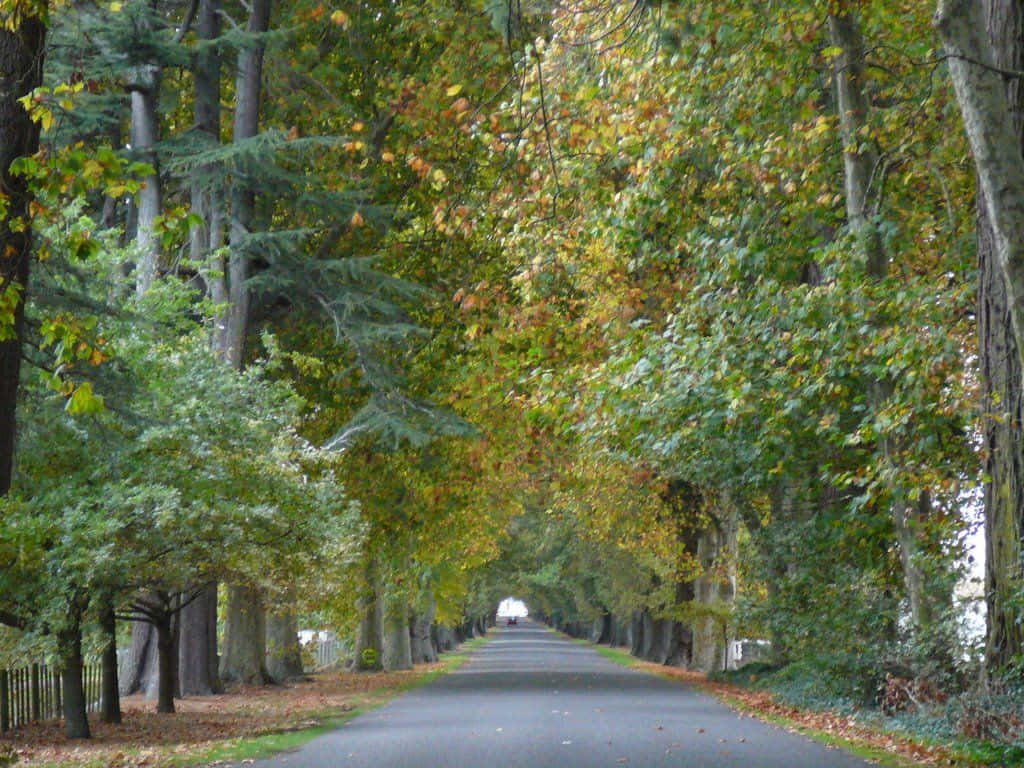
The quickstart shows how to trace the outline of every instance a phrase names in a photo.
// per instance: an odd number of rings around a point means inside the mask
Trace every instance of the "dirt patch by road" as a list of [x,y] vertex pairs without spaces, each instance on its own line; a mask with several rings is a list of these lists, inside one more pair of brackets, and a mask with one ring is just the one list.
[[93,739],[86,741],[70,741],[63,735],[63,722],[53,720],[24,727],[0,737],[0,756],[17,757],[16,766],[65,766],[69,768],[156,768],[188,764],[188,756],[207,753],[219,746],[228,747],[238,740],[308,728],[347,712],[373,704],[444,667],[443,663],[416,666],[415,671],[367,674],[338,671],[320,673],[301,683],[260,688],[236,687],[224,695],[195,697],[176,700],[177,714],[156,714],[155,703],[138,696],[122,698],[124,722],[118,726],[100,723],[96,715],[90,717]]

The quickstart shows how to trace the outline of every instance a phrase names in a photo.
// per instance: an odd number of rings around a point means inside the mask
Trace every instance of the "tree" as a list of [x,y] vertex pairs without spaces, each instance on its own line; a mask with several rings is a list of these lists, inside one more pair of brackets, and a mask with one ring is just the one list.
[[[1024,526],[1024,471],[1015,457],[1024,453],[1024,387],[1005,284],[982,191],[978,203],[978,322],[980,370],[984,391],[985,483],[984,496],[986,541],[987,665],[992,672],[1006,668],[1024,652],[1024,632],[1013,600],[1021,585],[1020,557]],[[993,65],[1004,70],[1024,69],[1024,5],[1014,0],[988,0],[985,5],[988,36],[993,48]],[[1024,152],[1024,102],[1019,78],[1005,79],[1006,94],[1020,152]]]
[[22,3],[6,0],[0,8],[0,122],[2,128],[0,160],[0,250],[4,254],[0,258],[0,497],[10,489],[15,447],[17,398],[19,390],[24,326],[25,297],[28,287],[32,249],[30,209],[32,195],[27,179],[12,172],[12,164],[17,158],[33,156],[38,149],[40,128],[21,101],[42,84],[47,6],[45,2]]

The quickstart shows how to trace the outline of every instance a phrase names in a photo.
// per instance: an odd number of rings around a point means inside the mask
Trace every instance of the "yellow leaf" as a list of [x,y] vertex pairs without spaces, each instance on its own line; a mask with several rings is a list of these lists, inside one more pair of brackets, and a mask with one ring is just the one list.
[[343,27],[348,27],[349,17],[343,10],[336,10],[331,15],[330,19],[334,24]]
[[387,151],[381,152],[381,158],[385,163],[390,163],[394,162],[395,158],[392,152]]
[[456,96],[457,94],[461,92],[463,86],[460,84],[456,84],[449,87],[446,92],[447,96],[452,97]]

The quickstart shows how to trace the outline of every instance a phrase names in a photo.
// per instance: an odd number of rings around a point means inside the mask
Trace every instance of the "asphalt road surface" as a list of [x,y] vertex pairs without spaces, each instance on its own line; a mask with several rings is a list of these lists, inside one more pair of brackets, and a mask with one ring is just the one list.
[[591,648],[571,642],[530,622],[523,622],[517,627],[503,628],[461,668],[364,715],[292,752],[254,764],[264,768],[575,768],[598,766],[714,768],[862,768],[870,763],[732,711],[709,696],[680,684],[616,665]]

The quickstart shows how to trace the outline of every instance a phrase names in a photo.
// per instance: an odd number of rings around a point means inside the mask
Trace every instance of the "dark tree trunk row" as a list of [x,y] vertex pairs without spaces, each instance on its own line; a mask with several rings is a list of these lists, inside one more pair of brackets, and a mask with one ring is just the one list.
[[109,602],[101,609],[100,623],[106,642],[103,649],[102,658],[101,720],[106,723],[120,723],[122,719],[119,696],[118,683],[118,666],[116,640],[116,620],[113,604]]
[[62,703],[66,734],[70,739],[88,739],[91,735],[87,715],[87,704],[83,681],[84,663],[82,649],[81,620],[83,609],[72,600],[64,623],[57,633],[57,644],[61,670]]
[[0,24],[0,189],[7,206],[6,214],[0,218],[0,279],[0,295],[16,289],[19,296],[11,318],[0,318],[0,497],[10,490],[13,468],[16,431],[16,409],[20,376],[24,323],[25,293],[28,289],[32,243],[30,226],[11,228],[14,222],[27,220],[32,194],[23,178],[10,174],[10,166],[16,158],[34,155],[39,148],[39,126],[31,120],[19,100],[41,84],[46,26],[40,19],[26,15],[14,30]]

